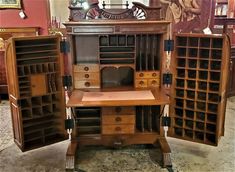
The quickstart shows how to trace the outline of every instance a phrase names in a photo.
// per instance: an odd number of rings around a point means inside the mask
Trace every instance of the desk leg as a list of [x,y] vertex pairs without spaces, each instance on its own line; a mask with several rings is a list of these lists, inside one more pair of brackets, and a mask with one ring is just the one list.
[[172,167],[171,156],[171,151],[166,139],[167,138],[161,138],[158,140],[162,151],[163,157],[163,167]]
[[74,170],[75,168],[76,155],[77,145],[77,141],[71,141],[68,147],[66,155],[66,170]]

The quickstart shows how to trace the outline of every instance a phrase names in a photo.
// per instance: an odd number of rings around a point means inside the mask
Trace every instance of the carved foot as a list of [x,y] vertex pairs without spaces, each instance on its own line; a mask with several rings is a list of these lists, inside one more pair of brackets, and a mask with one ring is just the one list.
[[77,147],[77,143],[76,141],[72,141],[69,145],[67,150],[66,157],[66,166],[65,164],[66,171],[74,171],[75,167],[76,153]]
[[171,157],[171,153],[163,153],[163,167],[172,167]]
[[66,168],[65,166],[66,170],[74,170],[75,168],[75,157],[73,156],[66,156]]
[[166,139],[167,138],[160,138],[159,141],[160,146],[162,151],[163,159],[162,157],[163,163],[163,167],[172,167],[171,156],[171,151]]

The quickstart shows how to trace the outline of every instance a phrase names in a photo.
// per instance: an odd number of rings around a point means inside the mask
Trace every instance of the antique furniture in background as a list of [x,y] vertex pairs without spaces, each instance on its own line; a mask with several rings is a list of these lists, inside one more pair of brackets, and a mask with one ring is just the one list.
[[21,27],[23,28],[0,28],[0,97],[1,99],[1,94],[7,94],[7,82],[5,64],[5,50],[7,42],[8,39],[14,36],[20,36],[18,37],[29,36],[33,36],[38,35],[39,29],[40,28],[30,27],[26,27],[28,28]]

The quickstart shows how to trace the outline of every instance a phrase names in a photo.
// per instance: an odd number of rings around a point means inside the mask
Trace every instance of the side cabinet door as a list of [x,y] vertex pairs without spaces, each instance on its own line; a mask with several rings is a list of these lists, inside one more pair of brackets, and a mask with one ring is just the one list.
[[12,38],[11,40],[10,47],[7,54],[7,68],[9,88],[9,96],[11,108],[14,136],[16,144],[20,147],[23,152],[31,149],[40,147],[66,139],[65,138],[65,131],[64,126],[65,112],[64,91],[62,87],[63,63],[63,58],[60,57],[59,44],[60,46],[60,38],[56,36],[41,36],[37,37],[32,37]]
[[171,96],[172,98],[172,104],[170,112],[172,116],[172,124],[169,133],[170,136],[186,140],[212,145],[217,145],[219,139],[224,133],[224,124],[226,100],[226,87],[228,78],[229,62],[229,41],[226,35],[220,36],[193,34],[175,34],[175,49],[173,60],[174,62],[173,67],[174,79]]

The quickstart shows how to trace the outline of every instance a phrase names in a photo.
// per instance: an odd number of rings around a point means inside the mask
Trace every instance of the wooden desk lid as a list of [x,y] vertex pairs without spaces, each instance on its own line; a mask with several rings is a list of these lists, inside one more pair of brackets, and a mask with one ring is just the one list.
[[141,91],[127,91],[109,92],[84,92],[83,96],[82,101],[112,101],[133,100],[153,100],[155,99],[151,91],[152,90],[145,90]]
[[165,92],[160,89],[156,89],[158,90],[142,90],[120,91],[92,91],[92,90],[87,92],[85,91],[79,90],[75,90],[73,91],[67,104],[67,107],[98,106],[126,106],[147,105],[155,105],[168,104],[169,102],[169,98],[166,94]]

